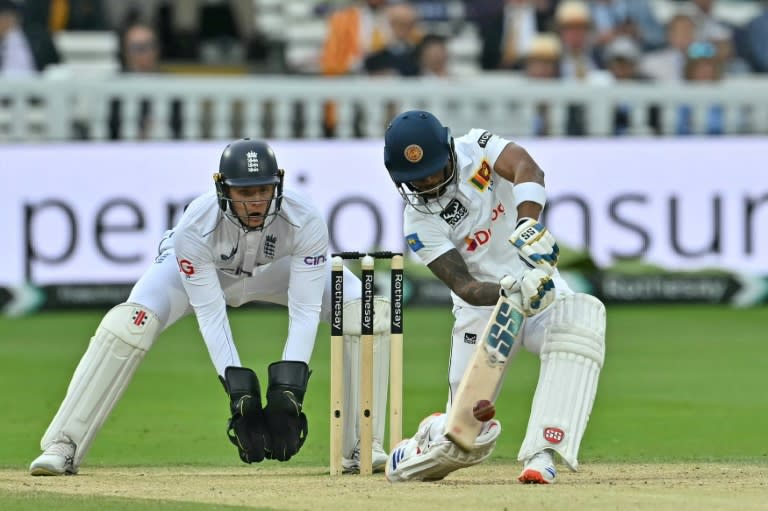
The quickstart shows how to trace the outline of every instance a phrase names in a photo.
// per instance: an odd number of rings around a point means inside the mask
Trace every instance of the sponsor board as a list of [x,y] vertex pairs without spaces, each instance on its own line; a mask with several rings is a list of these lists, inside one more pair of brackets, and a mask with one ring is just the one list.
[[[534,140],[518,140],[545,170],[549,198],[542,219],[561,244],[588,252],[602,270],[618,261],[637,258],[669,270],[686,271],[713,268],[738,273],[768,275],[768,173],[755,171],[754,165],[764,157],[765,138]],[[0,270],[0,286],[13,289],[31,282],[34,286],[135,282],[152,261],[163,233],[177,221],[185,205],[194,197],[210,189],[224,143],[218,142],[25,144],[0,146],[0,175],[6,178],[0,192],[0,236],[3,240],[4,258]],[[381,141],[273,141],[280,166],[286,169],[286,186],[309,197],[325,216],[329,226],[331,251],[385,249],[409,253],[402,227],[402,201],[382,164]]]

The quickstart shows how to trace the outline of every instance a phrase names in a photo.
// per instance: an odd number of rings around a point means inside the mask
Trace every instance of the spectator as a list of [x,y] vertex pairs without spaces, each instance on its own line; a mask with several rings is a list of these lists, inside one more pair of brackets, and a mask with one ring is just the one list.
[[[50,0],[25,0],[23,4],[21,20],[23,30],[25,34],[38,71],[44,71],[49,65],[59,63],[61,59],[52,37],[52,17]],[[21,4],[21,0],[15,2]]]
[[591,81],[598,67],[594,52],[592,40],[592,21],[589,9],[585,2],[576,0],[567,0],[558,6],[555,16],[556,25],[563,49],[560,66],[560,76],[565,79],[575,79],[581,81]]
[[[140,23],[134,23],[125,29],[121,38],[121,58],[124,74],[154,74],[160,72],[159,63],[160,50],[154,30],[147,25]],[[143,140],[151,137],[153,126],[152,105],[148,99],[143,99],[139,102],[138,125],[138,138]],[[116,99],[111,102],[109,124],[111,139],[119,139],[124,137],[123,131],[125,114],[121,101]],[[181,138],[181,105],[179,100],[173,100],[171,104],[170,127],[172,138]]]
[[[332,76],[358,73],[362,71],[365,57],[384,49],[391,36],[390,24],[385,11],[387,0],[358,0],[353,5],[340,9],[329,16],[328,20],[327,35],[320,56],[320,70],[322,74]],[[324,103],[323,130],[325,138],[335,136],[338,120],[338,115],[335,102]],[[362,126],[364,121],[362,110],[359,106],[354,106],[354,136],[359,137],[364,135]],[[384,64],[374,63],[373,71],[380,75]]]
[[330,15],[328,22],[328,32],[320,57],[320,68],[322,73],[326,75],[342,75],[361,71],[365,57],[384,48],[391,36],[390,25],[383,8],[388,0],[365,0],[356,2],[351,6],[339,10]]
[[419,72],[420,76],[441,78],[450,77],[448,62],[449,57],[446,37],[435,34],[426,34],[421,42],[418,50],[419,60]]
[[500,60],[497,67],[504,69],[519,68],[522,60],[535,35],[538,31],[535,8],[532,0],[506,0],[503,19],[503,36],[500,51]]
[[521,60],[536,33],[552,30],[552,22],[556,0],[476,0],[466,3],[467,16],[476,23],[482,42],[480,61],[481,69],[492,70],[502,68],[510,68],[521,65]]
[[666,27],[667,40],[665,48],[646,54],[640,64],[641,70],[653,79],[669,81],[682,81],[687,49],[695,40],[696,27],[692,17],[681,10],[669,20]]
[[642,53],[640,49],[633,39],[627,36],[619,36],[606,46],[605,53],[606,66],[616,81],[645,81],[650,79],[638,69],[638,64]]
[[400,3],[387,7],[386,12],[391,36],[390,40],[381,50],[371,53],[365,58],[364,65],[366,72],[379,74],[384,73],[402,76],[415,76],[419,74],[418,45],[423,36],[421,30],[418,26],[418,13],[412,5],[405,3]]
[[714,30],[728,28],[727,24],[715,18],[714,11],[715,0],[689,0],[683,7],[692,18],[696,26],[696,39],[701,41],[708,39],[708,35]]
[[197,60],[203,56],[209,58],[218,58],[217,62],[226,59],[233,61],[246,57],[261,58],[266,50],[263,35],[258,32],[255,22],[256,17],[254,0],[185,0],[181,1],[153,0],[106,1],[112,25],[119,26],[141,20],[152,26],[157,27],[157,35],[165,57],[180,60]]
[[559,79],[560,60],[562,53],[562,49],[560,41],[555,34],[548,33],[535,35],[525,54],[523,70],[526,76],[535,79]]
[[[638,67],[641,55],[640,47],[633,39],[627,36],[621,36],[616,38],[607,45],[605,52],[606,66],[616,82],[623,83],[648,81],[649,77],[641,72]],[[633,107],[631,103],[623,102],[615,106],[613,120],[613,135],[624,135],[632,133],[631,112]],[[646,126],[657,135],[660,131],[660,118],[658,105],[652,105],[647,110]]]
[[649,0],[596,0],[592,2],[591,11],[597,36],[597,44],[602,47],[620,36],[629,36],[636,40],[641,46],[643,50],[657,49],[663,46],[665,38],[663,25],[657,19]]
[[37,73],[37,68],[33,54],[30,47],[30,43],[22,28],[21,21],[21,3],[17,0],[0,0],[0,77],[7,76],[28,76]]
[[50,5],[50,28],[54,33],[61,30],[84,31],[101,31],[110,29],[110,25],[107,20],[105,13],[104,4],[103,0],[54,0],[46,3]]
[[768,1],[763,0],[763,8],[761,13],[750,21],[741,29],[737,33],[737,43],[738,53],[743,56],[750,65],[753,71],[760,73],[768,73]]
[[751,72],[749,64],[735,53],[734,48],[734,37],[733,30],[723,25],[712,25],[709,29],[705,36],[704,40],[710,42],[715,46],[718,60],[720,61],[724,77],[748,74]]
[[[701,82],[716,82],[722,78],[722,68],[714,45],[708,42],[695,42],[688,47],[684,71],[684,78],[688,83]],[[722,104],[712,104],[705,111],[704,130],[706,134],[713,135],[723,134],[725,130],[724,121],[724,110]],[[683,103],[678,110],[677,127],[676,131],[678,135],[689,135],[697,132],[697,128],[694,124],[693,106]]]
[[[562,51],[560,40],[554,33],[536,34],[527,50],[523,63],[524,72],[526,77],[535,80],[555,80],[559,78],[560,62]],[[550,105],[545,102],[539,102],[534,105],[533,134],[537,136],[548,136],[552,134],[550,119]]]

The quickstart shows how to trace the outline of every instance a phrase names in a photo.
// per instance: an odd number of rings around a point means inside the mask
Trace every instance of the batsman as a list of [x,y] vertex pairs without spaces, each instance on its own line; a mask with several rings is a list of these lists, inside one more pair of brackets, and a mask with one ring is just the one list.
[[[303,407],[310,379],[309,365],[320,321],[331,321],[331,265],[327,224],[318,209],[304,196],[284,188],[284,174],[271,147],[263,141],[242,138],[229,144],[223,151],[209,191],[192,200],[175,227],[161,240],[157,257],[135,285],[126,302],[115,306],[103,317],[75,371],[61,404],[41,440],[42,453],[30,463],[31,475],[76,475],[98,432],[128,386],[137,367],[163,331],[185,316],[194,315],[217,375],[224,388],[229,415],[226,432],[242,462],[251,464],[266,460],[287,461],[297,455],[308,437],[308,421]],[[240,361],[227,310],[253,301],[281,305],[287,309],[287,337],[282,342],[260,326],[259,311],[253,311],[251,327],[240,335],[240,342],[281,343],[283,347],[280,358],[255,370]],[[383,471],[388,457],[382,446],[386,406],[389,357],[388,326],[389,300],[377,297],[373,328],[375,357],[373,408],[374,424],[372,455],[374,470]],[[344,329],[346,381],[354,382],[360,340],[361,282],[351,271],[344,269],[344,316],[351,316]],[[344,432],[344,469],[349,472],[359,471],[359,425],[350,421]],[[346,387],[344,416],[357,417],[357,387],[353,384]]]
[[522,348],[539,356],[541,365],[527,428],[518,456],[524,467],[518,477],[521,483],[547,484],[556,482],[556,457],[572,470],[577,470],[579,448],[590,415],[604,358],[606,317],[604,305],[592,295],[572,292],[557,270],[559,248],[551,232],[539,220],[546,202],[544,172],[523,147],[479,128],[455,139],[433,114],[423,111],[405,111],[394,118],[385,133],[384,164],[405,202],[404,233],[408,246],[429,269],[451,289],[455,322],[452,328],[447,413],[436,413],[424,419],[413,437],[402,441],[389,455],[385,473],[390,482],[439,480],[455,470],[480,463],[491,455],[502,428],[498,420],[490,418],[481,423],[472,414],[473,405],[486,399],[496,404],[507,368]]

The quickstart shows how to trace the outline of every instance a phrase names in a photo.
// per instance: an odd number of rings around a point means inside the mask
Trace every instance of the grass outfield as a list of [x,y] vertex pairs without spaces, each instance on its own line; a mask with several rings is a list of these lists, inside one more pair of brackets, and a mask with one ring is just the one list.
[[[768,463],[768,397],[765,372],[767,308],[741,309],[695,306],[609,307],[607,355],[593,414],[579,454],[582,465],[616,463],[734,462],[762,467]],[[187,318],[163,334],[138,370],[130,387],[95,441],[83,468],[84,476],[119,467],[245,468],[223,433],[228,406],[193,318]],[[23,472],[39,451],[38,442],[63,397],[70,377],[102,313],[46,313],[21,319],[0,318],[2,349],[0,360],[0,405],[4,419],[0,424],[0,465],[6,473]],[[450,313],[449,309],[407,309],[405,320],[405,433],[411,435],[422,416],[445,407]],[[328,328],[323,324],[312,362],[313,373],[304,405],[311,425],[308,440],[301,453],[287,464],[262,464],[258,470],[293,468],[320,476],[328,461]],[[513,464],[523,435],[538,368],[537,358],[524,351],[513,363],[496,411],[505,429],[493,457],[493,464]],[[266,382],[266,365],[280,357],[286,328],[283,310],[236,310],[230,317],[241,357]],[[45,501],[0,486],[0,506],[4,509],[88,509],[93,498],[71,497]],[[112,507],[107,500],[96,499],[113,509],[151,509],[147,507]],[[278,508],[279,501],[249,504]],[[212,507],[184,507],[190,509],[216,509]],[[168,504],[160,509],[178,509]]]

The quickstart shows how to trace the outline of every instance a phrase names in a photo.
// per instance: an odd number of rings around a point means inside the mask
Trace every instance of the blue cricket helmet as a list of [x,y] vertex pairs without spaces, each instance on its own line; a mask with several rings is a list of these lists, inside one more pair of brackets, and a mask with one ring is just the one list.
[[427,178],[445,168],[451,160],[453,149],[449,128],[443,126],[437,118],[429,112],[418,110],[410,110],[397,115],[391,122],[385,133],[384,160],[385,165],[393,181],[398,185]]

